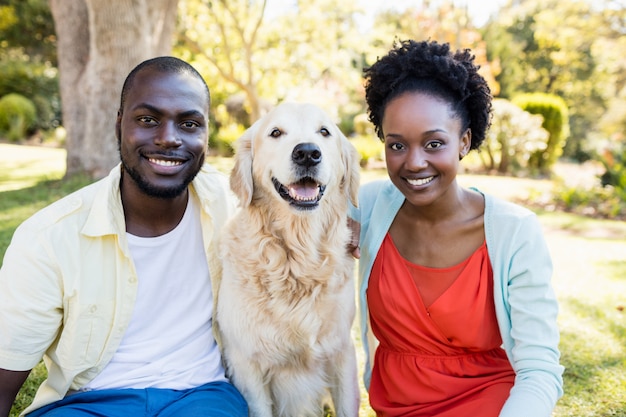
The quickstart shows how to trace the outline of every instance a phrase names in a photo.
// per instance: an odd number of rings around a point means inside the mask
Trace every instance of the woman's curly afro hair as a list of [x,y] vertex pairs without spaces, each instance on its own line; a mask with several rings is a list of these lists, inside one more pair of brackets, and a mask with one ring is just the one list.
[[387,104],[393,99],[406,92],[419,92],[439,98],[450,104],[452,111],[462,120],[463,130],[470,128],[472,133],[470,149],[478,149],[485,137],[490,121],[492,96],[486,81],[478,72],[479,66],[474,64],[474,57],[469,49],[452,52],[448,43],[442,44],[435,41],[422,41],[407,40],[395,42],[391,50],[370,67],[364,70],[366,99],[369,119],[374,125],[378,136],[383,142],[382,121]]

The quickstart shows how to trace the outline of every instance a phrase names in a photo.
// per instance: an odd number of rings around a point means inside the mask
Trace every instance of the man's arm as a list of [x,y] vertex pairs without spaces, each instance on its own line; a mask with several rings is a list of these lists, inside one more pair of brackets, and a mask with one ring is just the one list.
[[30,370],[26,371],[13,371],[2,369],[0,367],[0,417],[8,417],[11,408],[17,394],[30,373]]

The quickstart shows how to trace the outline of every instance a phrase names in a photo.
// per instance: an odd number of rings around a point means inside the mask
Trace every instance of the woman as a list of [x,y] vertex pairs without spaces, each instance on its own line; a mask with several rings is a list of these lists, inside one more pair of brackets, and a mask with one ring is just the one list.
[[383,143],[389,179],[363,185],[360,195],[361,249],[359,293],[363,342],[368,358],[365,375],[371,405],[379,416],[416,416],[549,417],[562,391],[562,367],[559,362],[556,298],[550,284],[552,270],[550,257],[538,221],[531,211],[474,190],[460,187],[456,180],[460,161],[469,151],[480,148],[489,124],[492,98],[486,81],[478,73],[469,50],[452,52],[447,43],[403,41],[365,71],[368,116]]

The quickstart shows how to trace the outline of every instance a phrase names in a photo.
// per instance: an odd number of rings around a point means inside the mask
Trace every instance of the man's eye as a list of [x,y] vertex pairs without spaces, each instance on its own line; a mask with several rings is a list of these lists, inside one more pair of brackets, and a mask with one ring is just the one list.
[[149,116],[139,116],[137,120],[142,123],[147,124],[155,124],[158,122],[153,117]]
[[283,132],[279,129],[278,128],[274,128],[270,133],[270,136],[276,138],[280,137],[281,136]]

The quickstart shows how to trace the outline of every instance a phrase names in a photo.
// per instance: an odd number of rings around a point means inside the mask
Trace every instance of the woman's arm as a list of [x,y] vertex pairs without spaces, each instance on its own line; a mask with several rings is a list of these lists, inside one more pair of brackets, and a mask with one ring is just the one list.
[[500,417],[522,417],[526,416],[543,417],[550,417],[556,402],[563,394],[562,379],[563,367],[559,364],[560,353],[558,349],[559,333],[557,325],[558,303],[551,284],[552,264],[548,248],[542,233],[541,227],[534,214],[521,218],[521,223],[515,234],[511,238],[512,243],[508,268],[507,302],[511,328],[509,336],[514,343],[507,349],[516,375],[515,384],[501,412]]

